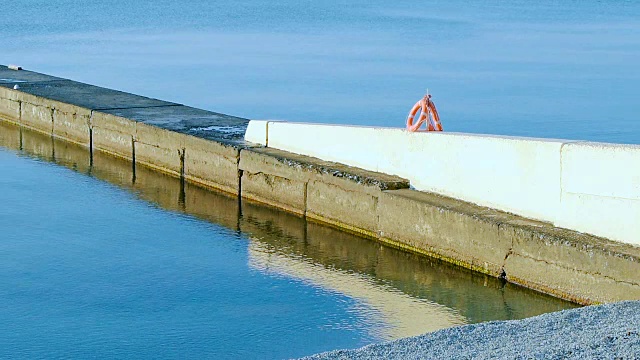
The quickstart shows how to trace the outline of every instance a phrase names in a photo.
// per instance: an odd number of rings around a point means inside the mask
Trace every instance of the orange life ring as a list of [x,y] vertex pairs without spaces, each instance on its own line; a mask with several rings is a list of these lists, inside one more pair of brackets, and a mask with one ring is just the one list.
[[[424,131],[426,130],[419,130],[423,123],[427,124],[427,131],[443,131],[443,130],[435,104],[431,100],[431,95],[425,95],[425,97],[417,102],[410,111],[408,116],[406,125],[408,131],[415,132]],[[419,119],[414,123],[415,117],[419,109],[421,112]]]

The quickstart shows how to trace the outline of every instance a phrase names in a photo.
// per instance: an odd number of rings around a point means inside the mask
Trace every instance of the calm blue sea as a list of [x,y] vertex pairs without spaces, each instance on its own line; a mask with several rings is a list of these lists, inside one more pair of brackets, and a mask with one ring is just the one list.
[[249,118],[272,118],[302,121],[392,126],[403,126],[410,107],[429,89],[443,118],[444,130],[469,132],[577,139],[640,144],[639,95],[640,69],[640,0],[531,1],[465,0],[403,1],[364,0],[334,1],[284,0],[213,0],[100,1],[96,0],[22,0],[3,3],[0,24],[0,63],[17,63],[28,69]]
[[[236,202],[180,187],[179,182],[127,174],[130,166],[103,169],[81,166],[88,161],[82,154],[59,160],[71,151],[4,127],[0,129],[0,329],[0,358],[287,358],[338,348],[353,347],[463,323],[526,317],[571,306],[482,276],[410,256],[267,209],[235,209]],[[447,131],[452,131],[640,143],[638,87],[640,76],[640,1],[486,1],[440,0],[428,2],[352,1],[170,1],[22,0],[3,3],[0,18],[0,64],[16,63],[31,70],[244,117],[366,125],[403,126],[408,110],[429,88]]]

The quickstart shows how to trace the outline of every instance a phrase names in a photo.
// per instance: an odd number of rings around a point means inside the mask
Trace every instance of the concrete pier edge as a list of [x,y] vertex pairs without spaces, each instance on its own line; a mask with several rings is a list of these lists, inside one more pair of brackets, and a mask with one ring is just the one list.
[[[635,246],[556,227],[549,224],[440,195],[410,189],[406,179],[263,146],[245,141],[243,136],[248,124],[248,120],[84,84],[23,70],[17,71],[0,66],[0,119],[88,148],[132,161],[132,166],[142,165],[184,180],[289,211],[307,219],[371,238],[397,248],[433,257],[581,304],[592,304],[640,298],[640,249]],[[13,84],[20,84],[20,89],[13,90]]]

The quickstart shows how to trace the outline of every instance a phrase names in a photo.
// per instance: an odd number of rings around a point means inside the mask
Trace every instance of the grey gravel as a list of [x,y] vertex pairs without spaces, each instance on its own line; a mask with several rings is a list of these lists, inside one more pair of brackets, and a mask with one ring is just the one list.
[[592,306],[546,314],[522,320],[497,321],[461,326],[385,343],[369,345],[356,350],[336,350],[311,356],[303,359],[476,359],[640,359],[640,301],[626,301],[607,305]]

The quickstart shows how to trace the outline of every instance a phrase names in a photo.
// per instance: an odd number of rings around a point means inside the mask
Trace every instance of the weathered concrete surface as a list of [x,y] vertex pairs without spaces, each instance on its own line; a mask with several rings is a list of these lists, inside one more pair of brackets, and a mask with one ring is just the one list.
[[345,182],[341,184],[313,180],[308,183],[307,192],[307,216],[312,219],[323,221],[340,227],[344,227],[349,230],[375,237],[375,230],[377,227],[377,219],[376,215],[378,203],[378,198],[381,193],[379,189],[377,194],[372,194],[369,192],[374,192],[360,185],[352,184]]
[[171,131],[142,123],[136,123],[135,148],[135,162],[166,172],[179,178],[182,173],[182,164],[184,156],[184,135]]
[[[0,120],[17,123],[21,122],[20,121],[21,106],[20,102],[11,99],[7,97],[0,97]],[[0,93],[3,91],[0,89]]]
[[233,194],[240,194],[239,181],[238,166],[240,155],[240,148],[236,145],[232,143],[225,143],[203,139],[195,136],[188,135],[184,137],[184,175],[185,179],[191,182],[200,184],[210,188],[221,190]]
[[378,216],[380,220],[379,225],[380,237],[396,243],[400,246],[406,246],[417,252],[422,252],[441,259],[497,277],[501,276],[505,258],[512,245],[512,239],[509,235],[499,230],[500,225],[509,215],[487,208],[483,208],[442,196],[406,189],[407,190],[386,191],[380,200]]
[[[240,148],[253,146],[243,140],[248,120],[168,102],[22,70],[17,72],[0,65],[0,117],[4,120],[14,122],[23,126],[123,158],[201,184],[235,194],[239,193],[238,166]],[[19,90],[12,89],[17,83]]]
[[307,191],[307,216],[357,233],[377,238],[378,223],[379,219],[377,214],[379,199],[383,190],[408,188],[409,184],[407,180],[399,177],[346,166],[342,164],[321,161],[320,164],[330,170],[318,173],[309,181]]
[[92,128],[92,133],[93,149],[99,150],[125,159],[134,159],[134,143],[136,136],[136,122],[125,118],[99,112],[93,112],[91,120]]
[[[73,105],[90,110],[98,110],[119,109],[135,107],[153,107],[179,105],[175,103],[159,100],[87,84],[70,80],[56,79],[50,79],[43,81],[29,81],[19,84],[18,92],[31,95],[40,98]],[[16,78],[26,79],[35,77],[39,74],[23,70],[21,71],[15,71],[9,74]],[[0,83],[0,87],[13,88],[14,84],[10,83]],[[0,77],[4,73],[0,71]]]
[[[91,112],[98,109],[117,108],[128,106],[157,106],[174,104],[156,100],[68,80],[49,79],[44,81],[26,82],[20,82],[18,90],[11,90],[14,84],[6,83],[0,85],[6,89],[0,92],[0,97],[18,101],[21,105],[20,123],[24,126],[28,126],[40,131],[53,134],[85,145],[89,144],[89,132]],[[38,79],[37,74],[26,71],[14,71],[11,75],[16,78],[23,77],[27,79],[32,78]],[[56,122],[56,113],[59,113]]]
[[[186,180],[196,182],[209,187],[236,194],[239,192],[238,177],[239,148],[251,146],[242,139],[248,121],[243,119],[180,105],[170,106],[136,107],[121,109],[102,110],[93,114],[97,119],[106,119],[106,123],[114,123],[113,119],[125,119],[135,125],[135,130],[125,131],[125,138],[114,137],[115,146],[126,145],[124,140],[130,136],[134,141],[136,162],[178,176],[184,176]],[[127,126],[115,126],[122,129]],[[109,131],[117,131],[110,127]]]
[[101,112],[133,120],[167,130],[227,144],[246,145],[244,134],[249,121],[245,119],[176,104],[171,106],[156,106],[146,107],[135,105],[125,108],[103,109]]
[[640,299],[640,248],[589,235],[550,226],[533,226],[526,224],[519,224],[515,218],[511,223],[500,226],[514,233],[514,241],[512,250],[505,262],[505,271],[508,280],[543,292],[584,304],[611,302],[615,301]]
[[[254,173],[249,171],[243,171],[241,180],[242,188],[242,197],[287,210],[298,215],[305,215],[305,208],[306,182],[298,181],[259,171]],[[241,164],[243,158],[241,156]]]
[[54,109],[51,104],[51,102],[44,99],[41,100],[36,98],[32,99],[28,96],[20,96],[21,107],[20,118],[20,124],[23,126],[30,127],[45,133],[52,134],[53,132],[53,115]]
[[408,182],[398,177],[358,169],[309,157],[269,148],[242,149],[240,159],[240,168],[243,172],[242,179],[242,196],[263,202],[352,231],[375,237],[377,218],[376,219],[377,198],[383,190],[408,187]]
[[386,191],[380,202],[380,236],[383,241],[389,241],[397,246],[434,256],[462,266],[495,276],[500,276],[512,282],[556,296],[583,304],[607,302],[640,298],[640,248],[577,232],[554,227],[550,224],[525,219],[521,217],[434,194],[420,192],[413,190]]
[[90,137],[89,132],[91,111],[81,107],[40,96],[38,91],[60,82],[59,80],[34,83],[20,83],[20,89],[16,91],[10,88],[10,84],[0,84],[0,102],[6,106],[3,112],[9,120],[45,133],[52,134],[82,145],[89,146]]
[[241,151],[239,167],[242,173],[241,183],[242,187],[242,197],[268,204],[272,206],[279,207],[299,215],[304,215],[306,210],[306,188],[310,173],[302,169],[304,165],[293,162],[288,163],[286,158],[270,156],[277,153],[263,147],[255,149]]
[[51,104],[51,108],[53,108],[53,135],[88,147],[90,146],[91,138],[90,134],[91,120],[91,111],[77,106],[60,103]]

